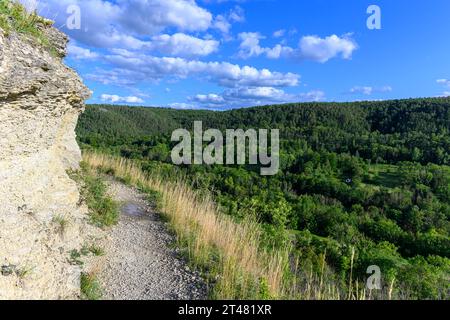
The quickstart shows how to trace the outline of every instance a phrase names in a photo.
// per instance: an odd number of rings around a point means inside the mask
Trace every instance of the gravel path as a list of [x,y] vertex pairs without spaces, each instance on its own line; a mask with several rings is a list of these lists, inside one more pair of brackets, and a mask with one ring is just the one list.
[[109,192],[115,199],[121,203],[121,215],[118,225],[111,229],[104,245],[105,253],[98,277],[103,290],[103,298],[107,300],[171,300],[206,299],[206,287],[199,274],[190,270],[185,262],[177,254],[176,250],[171,248],[174,241],[165,224],[146,201],[144,196],[136,190],[115,181],[109,181]]

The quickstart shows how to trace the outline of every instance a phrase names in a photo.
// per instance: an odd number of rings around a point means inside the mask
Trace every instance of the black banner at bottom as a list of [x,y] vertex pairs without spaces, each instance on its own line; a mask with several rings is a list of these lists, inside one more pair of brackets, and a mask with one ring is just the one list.
[[23,312],[28,314],[34,311],[39,312],[41,308],[45,309],[45,316],[68,316],[82,318],[88,316],[93,312],[98,312],[104,317],[109,316],[118,317],[127,320],[134,315],[143,315],[144,319],[245,319],[289,319],[293,317],[307,318],[307,314],[315,317],[326,316],[344,316],[348,318],[359,318],[369,316],[388,317],[400,311],[403,318],[408,315],[417,315],[421,311],[425,312],[431,310],[435,313],[439,312],[439,307],[448,311],[449,301],[66,301],[56,302],[2,301],[0,305],[1,310],[5,311],[10,308],[16,316]]

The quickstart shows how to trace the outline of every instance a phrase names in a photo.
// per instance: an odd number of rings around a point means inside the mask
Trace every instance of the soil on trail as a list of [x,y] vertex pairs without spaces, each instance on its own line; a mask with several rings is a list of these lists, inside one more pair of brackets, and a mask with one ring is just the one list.
[[110,230],[107,239],[103,245],[105,252],[98,276],[103,292],[103,298],[109,300],[193,300],[206,298],[206,285],[197,272],[191,271],[184,260],[178,256],[177,250],[173,248],[174,238],[168,231],[166,225],[152,207],[146,200],[144,195],[132,188],[116,181],[109,181],[109,194],[121,204],[121,214],[118,224]]

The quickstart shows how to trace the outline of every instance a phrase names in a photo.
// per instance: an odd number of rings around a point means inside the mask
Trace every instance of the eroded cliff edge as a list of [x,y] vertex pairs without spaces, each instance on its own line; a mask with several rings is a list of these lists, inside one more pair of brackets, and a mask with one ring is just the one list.
[[[42,25],[43,30],[53,50],[46,49],[23,36],[15,33],[6,34],[0,27],[0,269],[0,299],[59,299],[76,298],[79,294],[80,267],[69,263],[70,251],[81,247],[90,227],[87,222],[86,209],[81,205],[79,192],[76,183],[69,178],[67,171],[78,167],[82,155],[75,139],[75,128],[78,117],[84,109],[84,101],[91,95],[76,73],[65,65],[62,59],[66,51],[67,37],[52,27]],[[64,221],[64,229],[61,233],[61,221]]]

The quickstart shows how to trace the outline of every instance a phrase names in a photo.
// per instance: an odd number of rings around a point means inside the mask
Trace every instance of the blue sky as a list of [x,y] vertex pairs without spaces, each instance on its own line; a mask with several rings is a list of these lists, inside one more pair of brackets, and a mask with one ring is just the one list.
[[[226,0],[40,0],[37,4],[40,13],[56,21],[56,26],[69,35],[71,39],[67,63],[77,71],[93,92],[90,103],[109,103],[187,108],[223,109],[288,102],[319,101],[346,101],[441,96],[450,95],[450,18],[450,0],[416,1],[408,0],[242,0],[238,1]],[[370,30],[367,26],[367,10],[370,5],[377,5],[381,11],[381,30]],[[77,18],[73,5],[80,9],[80,30],[70,26]],[[32,5],[36,1],[22,0]]]

